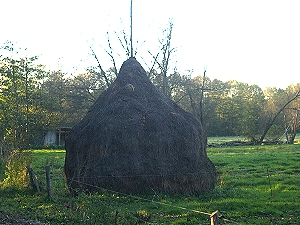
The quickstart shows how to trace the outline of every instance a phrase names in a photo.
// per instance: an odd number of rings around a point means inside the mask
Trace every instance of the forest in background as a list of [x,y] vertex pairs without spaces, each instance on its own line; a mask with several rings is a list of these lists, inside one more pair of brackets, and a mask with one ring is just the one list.
[[[293,143],[300,124],[300,118],[299,114],[300,106],[300,83],[292,84],[285,89],[269,87],[263,90],[257,85],[252,85],[234,80],[224,82],[216,79],[212,80],[204,74],[194,77],[188,72],[184,74],[179,73],[176,68],[170,68],[171,56],[175,49],[171,46],[172,23],[166,30],[165,36],[161,41],[161,51],[156,54],[149,52],[153,60],[145,69],[153,84],[167,96],[184,109],[195,115],[202,123],[206,132],[207,136],[243,136],[254,142],[260,143],[264,140],[275,140]],[[13,43],[7,42],[1,47],[0,62],[0,145],[2,154],[7,149],[26,149],[36,146],[40,146],[47,131],[57,129],[61,127],[71,127],[83,118],[89,108],[97,98],[117,77],[118,69],[115,63],[111,46],[107,52],[113,65],[108,70],[104,71],[99,59],[91,46],[91,52],[95,59],[96,67],[93,62],[84,73],[73,75],[65,73],[60,70],[47,71],[44,65],[38,65],[38,56],[26,57],[20,56]],[[124,42],[120,41],[126,53],[126,57],[130,58],[126,37]]]

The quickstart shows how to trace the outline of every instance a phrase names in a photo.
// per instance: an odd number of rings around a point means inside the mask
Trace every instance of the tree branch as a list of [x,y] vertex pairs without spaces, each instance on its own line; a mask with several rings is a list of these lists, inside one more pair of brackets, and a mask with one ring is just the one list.
[[262,144],[263,141],[266,135],[276,119],[283,110],[293,101],[299,97],[300,97],[300,91],[299,89],[295,96],[288,101],[284,106],[279,109],[279,110],[275,115],[270,121],[271,122],[268,122],[264,131],[259,140],[258,144]]
[[98,69],[99,67],[101,76],[103,76],[105,80],[107,86],[108,88],[110,84],[109,80],[106,75],[105,71],[103,70],[99,60],[92,47],[90,46],[89,46],[92,52],[92,53],[98,64]]

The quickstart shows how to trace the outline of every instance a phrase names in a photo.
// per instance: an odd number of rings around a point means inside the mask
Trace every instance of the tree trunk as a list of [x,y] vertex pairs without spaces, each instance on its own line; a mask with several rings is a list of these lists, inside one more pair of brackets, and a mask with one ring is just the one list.
[[197,113],[195,101],[193,99],[190,88],[190,85],[189,82],[186,86],[186,90],[190,100],[190,103],[193,115],[194,115],[198,117],[199,117],[199,114]]
[[300,96],[300,89],[295,96],[291,99],[281,108],[280,109],[272,119],[267,124],[262,135],[261,136],[258,142],[258,144],[262,144],[263,141],[266,135],[276,119],[279,115],[289,104]]
[[203,125],[203,110],[204,112],[203,106],[204,90],[205,82],[206,76],[205,78],[206,73],[206,69],[204,72],[204,73],[202,85],[200,98],[199,105],[199,107],[200,121]]

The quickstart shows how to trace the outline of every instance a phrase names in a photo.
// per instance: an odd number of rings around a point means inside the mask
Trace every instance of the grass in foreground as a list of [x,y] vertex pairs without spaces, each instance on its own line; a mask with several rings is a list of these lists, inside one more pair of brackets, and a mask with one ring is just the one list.
[[[159,194],[134,196],[126,196],[99,189],[99,194],[89,195],[82,194],[76,198],[69,197],[63,174],[63,168],[65,152],[61,150],[36,150],[32,152],[35,159],[31,167],[36,171],[40,184],[43,189],[40,193],[35,193],[29,188],[23,188],[19,189],[7,188],[0,190],[0,218],[6,215],[30,219],[32,221],[42,221],[48,224],[184,224],[210,224],[209,216],[196,211],[211,213],[219,209],[219,224],[300,224],[300,169],[299,165],[300,153],[300,145],[271,145],[264,146],[213,148],[208,149],[209,157],[217,167],[219,178],[217,186],[213,191],[199,196],[175,196]],[[44,169],[46,164],[51,164],[52,190],[50,200],[45,190],[45,174]]]

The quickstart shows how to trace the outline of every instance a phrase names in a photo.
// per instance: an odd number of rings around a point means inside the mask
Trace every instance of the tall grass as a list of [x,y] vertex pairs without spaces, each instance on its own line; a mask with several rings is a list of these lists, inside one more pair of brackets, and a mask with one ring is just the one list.
[[[211,213],[219,209],[219,224],[300,224],[300,170],[299,166],[300,154],[300,145],[280,145],[208,148],[208,156],[216,166],[218,173],[218,183],[214,190],[199,196],[166,195],[155,192],[145,195],[132,196],[105,190],[99,187],[99,192],[94,195],[82,194],[75,198],[69,197],[63,174],[63,167],[65,154],[64,150],[36,150],[31,152],[36,160],[31,164],[36,173],[42,189],[41,193],[33,193],[31,188],[15,189],[4,188],[0,189],[0,218],[7,214],[16,217],[26,218],[35,221],[41,221],[51,224],[210,224],[209,216],[202,213]],[[45,164],[51,164],[51,198],[49,198],[45,189]]]

